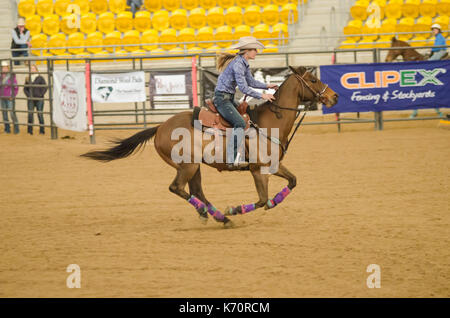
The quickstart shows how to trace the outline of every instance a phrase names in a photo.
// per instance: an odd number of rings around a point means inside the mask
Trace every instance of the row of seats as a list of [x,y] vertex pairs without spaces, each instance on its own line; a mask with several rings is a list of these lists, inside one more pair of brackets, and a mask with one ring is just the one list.
[[[115,13],[116,14],[129,9],[126,4],[126,0],[72,0],[38,0],[36,3],[35,0],[21,0],[18,7],[20,16],[27,17],[36,14],[44,17],[52,14],[56,14],[60,16],[64,16],[70,14],[74,9],[76,13],[83,14],[91,12],[98,15],[107,12]],[[278,6],[282,6],[291,2],[296,5],[308,2],[305,0],[144,0],[145,9],[150,12],[155,12],[161,10],[173,11],[180,8],[190,10],[197,8],[202,8],[208,10],[217,7],[226,9],[235,6],[243,8],[250,6],[253,4],[262,7],[272,4]]]
[[94,13],[88,13],[79,17],[76,15],[68,15],[60,18],[58,15],[52,15],[46,16],[42,21],[40,15],[31,15],[26,18],[26,26],[32,35],[38,34],[42,31],[48,35],[52,35],[61,31],[68,34],[80,31],[87,34],[97,31],[97,30],[106,34],[116,30],[120,32],[125,32],[134,29],[141,32],[151,28],[161,31],[170,27],[175,29],[180,30],[189,26],[196,29],[199,29],[207,25],[214,28],[226,25],[233,27],[243,24],[250,26],[255,26],[263,23],[269,25],[274,25],[280,22],[289,24],[297,21],[298,17],[297,8],[291,4],[287,4],[279,10],[278,6],[272,5],[266,6],[261,13],[260,7],[256,6],[247,7],[244,12],[238,7],[230,7],[224,15],[223,9],[216,7],[212,9],[206,14],[204,8],[198,8],[191,10],[189,16],[184,8],[173,11],[171,15],[166,11],[156,11],[151,19],[149,11],[139,11],[133,20],[132,13],[127,11],[121,12],[115,16],[112,12],[103,13],[97,18]]
[[357,0],[350,10],[351,15],[353,19],[364,20],[372,14],[380,14],[380,18],[383,19],[384,17],[398,19],[402,17],[411,18],[415,18],[422,16],[434,17],[437,15],[450,15],[450,0],[390,0],[388,3],[387,0],[376,0],[372,1],[366,0]]
[[[211,27],[206,27],[202,28],[196,32],[191,28],[185,28],[178,32],[174,29],[165,29],[159,35],[156,30],[152,29],[146,30],[142,34],[135,30],[128,31],[122,34],[117,31],[113,31],[103,36],[102,32],[94,32],[86,35],[80,32],[73,33],[67,36],[63,33],[58,33],[49,37],[45,34],[38,34],[32,37],[31,44],[33,48],[66,47],[108,45],[151,44],[142,46],[147,50],[151,50],[156,49],[159,43],[194,42],[190,43],[180,44],[181,47],[191,48],[196,46],[206,49],[216,45],[220,48],[226,48],[230,46],[233,40],[237,40],[239,37],[252,35],[260,39],[266,45],[270,45],[271,40],[262,40],[272,38],[287,38],[288,34],[288,30],[287,25],[280,23],[270,28],[268,25],[261,24],[252,29],[246,25],[239,26],[233,29],[228,26],[221,26],[214,31]],[[161,48],[165,50],[170,50],[176,47],[176,44],[160,44]],[[86,48],[90,53],[96,53],[102,50],[102,48]],[[68,49],[71,54],[78,54],[85,49]],[[135,51],[137,47],[132,46],[123,48],[127,51],[131,52]],[[40,55],[40,50],[31,50],[32,54]],[[66,50],[56,49],[51,52],[55,54]],[[110,52],[116,51],[118,48],[104,48]],[[222,42],[196,43],[201,41],[224,41]],[[275,41],[278,45],[280,41]]]
[[[391,47],[391,40],[393,36],[389,38],[380,38],[374,41],[368,40],[364,38],[358,41],[358,40],[351,39],[343,41],[339,47],[341,49],[353,49],[357,48],[361,49],[370,48],[386,48]],[[425,46],[433,46],[435,40],[431,38],[426,39],[418,36],[416,36],[406,41],[412,46],[420,47]],[[449,40],[450,42],[450,37],[447,37],[447,44]]]

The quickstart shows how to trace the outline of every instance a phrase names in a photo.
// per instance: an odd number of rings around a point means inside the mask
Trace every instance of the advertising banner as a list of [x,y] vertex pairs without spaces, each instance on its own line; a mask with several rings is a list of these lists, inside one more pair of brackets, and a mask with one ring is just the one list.
[[93,73],[91,78],[92,90],[91,88],[92,101],[100,103],[113,103],[136,102],[146,102],[145,79],[145,74],[142,70],[138,72],[119,73],[111,74],[107,74]]
[[192,80],[191,71],[163,71],[159,72],[150,72],[150,81],[149,85],[150,91],[150,100],[151,106],[155,109],[191,108],[193,107]]

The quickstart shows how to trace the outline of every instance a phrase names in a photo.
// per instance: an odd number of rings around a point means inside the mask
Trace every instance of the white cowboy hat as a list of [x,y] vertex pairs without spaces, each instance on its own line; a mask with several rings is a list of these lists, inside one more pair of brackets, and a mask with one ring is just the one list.
[[25,19],[23,18],[19,18],[17,24],[17,26],[25,26]]
[[251,36],[246,36],[240,38],[238,43],[231,46],[230,48],[233,49],[264,49],[265,47],[261,42],[257,41],[257,39],[255,37]]
[[441,30],[441,28],[440,24],[435,23],[435,24],[432,25],[431,28],[432,29],[436,28],[437,29]]
[[4,60],[2,62],[1,60],[1,64],[2,68],[4,66],[9,66],[10,65],[8,61]]

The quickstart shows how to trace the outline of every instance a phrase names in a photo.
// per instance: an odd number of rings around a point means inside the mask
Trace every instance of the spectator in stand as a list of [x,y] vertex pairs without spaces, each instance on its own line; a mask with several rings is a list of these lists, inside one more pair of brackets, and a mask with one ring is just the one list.
[[142,0],[127,0],[127,5],[131,7],[130,8],[133,14],[133,18],[135,17],[135,13],[141,9],[142,9],[143,5],[143,4]]
[[24,88],[24,92],[27,97],[28,115],[28,126],[27,130],[30,135],[33,135],[34,113],[35,107],[37,111],[37,116],[40,124],[39,129],[39,134],[45,134],[43,113],[44,101],[43,99],[47,90],[46,83],[45,79],[39,74],[37,66],[33,64],[30,68],[30,75],[26,77],[25,82]]
[[[25,21],[23,18],[19,18],[17,25],[17,27],[12,30],[12,40],[11,45],[12,53],[12,57],[18,57],[22,56],[27,57],[28,55],[28,48],[31,47],[30,40],[30,32],[25,27]],[[19,61],[15,61],[14,64],[19,66],[20,62]],[[24,49],[22,50],[16,50],[18,49]]]
[[17,82],[15,75],[10,70],[9,61],[1,61],[2,71],[0,77],[0,93],[1,105],[5,130],[5,133],[10,134],[10,125],[8,117],[8,111],[10,111],[12,120],[14,124],[14,134],[18,134],[19,130],[18,121],[15,112],[15,106],[14,99],[17,94],[18,90]]

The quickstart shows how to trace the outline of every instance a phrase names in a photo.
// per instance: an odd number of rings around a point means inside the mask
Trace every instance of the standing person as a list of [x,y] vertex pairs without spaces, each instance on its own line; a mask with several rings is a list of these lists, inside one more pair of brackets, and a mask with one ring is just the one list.
[[31,72],[29,76],[26,77],[25,81],[24,92],[27,97],[28,115],[28,126],[27,130],[30,135],[33,135],[34,111],[35,107],[38,112],[37,115],[40,124],[39,131],[40,134],[45,134],[44,121],[43,115],[42,113],[44,105],[44,96],[47,90],[47,87],[43,87],[41,86],[46,85],[46,81],[38,72],[37,66],[33,64],[30,69]]
[[231,47],[240,51],[236,54],[221,54],[217,56],[217,64],[218,70],[222,72],[219,76],[217,85],[215,89],[214,102],[217,109],[221,116],[231,124],[233,128],[232,138],[228,138],[227,145],[227,164],[229,169],[239,168],[240,158],[240,153],[238,153],[243,141],[243,131],[246,125],[244,120],[237,110],[237,104],[234,100],[237,85],[241,92],[252,97],[269,101],[273,101],[275,97],[271,94],[264,94],[257,92],[249,87],[264,89],[273,88],[277,90],[278,86],[274,84],[265,84],[254,79],[250,71],[248,60],[255,59],[259,49],[263,49],[265,46],[254,37],[249,36],[240,38],[238,44]]
[[[25,28],[25,22],[24,18],[19,18],[17,25],[17,27],[12,30],[12,40],[11,45],[12,53],[12,57],[18,57],[22,56],[27,57],[28,55],[28,48],[31,47],[30,38],[30,31]],[[18,61],[14,61],[15,66],[21,63]],[[18,49],[24,49],[22,50],[16,50]]]
[[[431,28],[433,33],[435,36],[435,40],[434,45],[431,51],[431,56],[427,59],[430,60],[439,60],[444,56],[446,52],[446,48],[440,48],[437,46],[444,46],[446,45],[446,41],[441,32],[441,26],[438,24],[433,24]],[[410,116],[410,118],[414,118],[418,115],[418,111],[416,108]],[[443,113],[441,112],[440,112],[439,108],[435,108],[435,110],[439,117],[443,117]]]
[[127,0],[127,5],[131,7],[130,8],[133,14],[133,18],[135,17],[135,13],[142,8],[143,5],[142,0]]
[[11,113],[11,117],[14,125],[14,134],[18,134],[19,130],[18,121],[15,112],[15,108],[13,99],[17,95],[18,89],[17,83],[16,79],[15,74],[11,73],[8,61],[2,61],[1,65],[2,67],[2,71],[0,77],[0,93],[1,105],[3,116],[5,131],[5,133],[10,133],[10,125],[8,117],[8,111],[12,112]]

